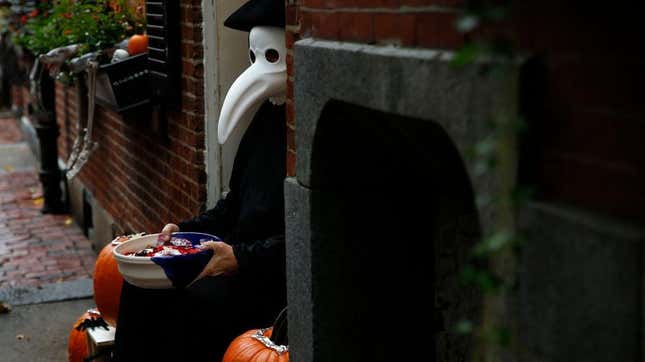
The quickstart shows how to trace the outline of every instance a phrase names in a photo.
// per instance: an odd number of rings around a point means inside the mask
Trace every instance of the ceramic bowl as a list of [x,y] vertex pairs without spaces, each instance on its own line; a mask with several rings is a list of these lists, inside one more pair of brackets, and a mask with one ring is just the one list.
[[[117,262],[119,271],[125,280],[129,283],[140,288],[153,289],[168,289],[173,288],[173,283],[168,278],[162,267],[152,261],[152,257],[131,256],[126,254],[143,249],[147,246],[156,245],[159,234],[150,234],[126,241],[117,246],[113,250],[113,254]],[[198,244],[203,240],[219,240],[219,238],[205,233],[184,232],[172,233],[172,236],[190,240],[194,245]]]

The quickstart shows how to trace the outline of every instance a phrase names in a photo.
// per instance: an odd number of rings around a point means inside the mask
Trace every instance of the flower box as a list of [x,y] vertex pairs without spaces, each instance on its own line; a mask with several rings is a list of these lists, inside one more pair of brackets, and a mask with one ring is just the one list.
[[129,57],[121,61],[107,64],[99,66],[96,83],[96,103],[121,113],[142,106],[149,104],[152,95],[149,85],[149,75],[147,57],[147,52]]

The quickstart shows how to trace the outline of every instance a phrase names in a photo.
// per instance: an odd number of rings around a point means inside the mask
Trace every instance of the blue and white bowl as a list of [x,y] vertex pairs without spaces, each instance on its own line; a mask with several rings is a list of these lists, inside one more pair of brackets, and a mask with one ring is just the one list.
[[[143,249],[148,246],[156,245],[159,233],[134,238],[122,243],[114,248],[113,254],[117,262],[118,268],[124,279],[129,283],[140,288],[153,289],[168,289],[178,287],[184,287],[194,279],[204,267],[212,255],[212,250],[208,250],[195,254],[158,257],[145,257],[126,255]],[[171,236],[189,240],[193,245],[197,245],[204,241],[220,241],[218,237],[209,234],[192,232],[176,232]]]

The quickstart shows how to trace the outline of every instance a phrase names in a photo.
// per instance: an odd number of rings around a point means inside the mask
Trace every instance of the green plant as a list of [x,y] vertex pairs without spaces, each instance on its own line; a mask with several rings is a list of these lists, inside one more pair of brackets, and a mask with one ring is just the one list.
[[[482,313],[479,322],[463,320],[454,327],[455,332],[474,335],[475,344],[472,361],[493,362],[516,359],[520,350],[517,327],[508,303],[514,296],[517,285],[518,250],[521,246],[523,237],[517,229],[516,212],[529,200],[530,192],[523,186],[516,184],[515,178],[518,149],[516,142],[518,133],[524,129],[522,120],[511,110],[499,112],[491,119],[489,135],[474,146],[475,173],[492,175],[499,186],[493,194],[479,196],[478,204],[495,210],[494,228],[476,244],[471,251],[472,262],[462,270],[462,277],[464,281],[479,288],[484,296]],[[469,35],[469,42],[455,53],[452,64],[458,67],[481,64],[483,70],[500,79],[508,79],[513,76],[518,53],[512,44],[512,34],[505,32],[476,32],[482,28],[503,30],[503,23],[511,18],[513,0],[471,0],[456,24],[458,30]],[[513,97],[513,94],[497,94],[499,98]]]
[[143,16],[130,9],[126,0],[99,0],[91,1],[61,0],[56,4],[40,3],[40,8],[31,14],[16,39],[16,43],[27,49],[35,55],[45,53],[54,48],[72,44],[80,44],[80,54],[107,48],[134,34],[143,32],[145,25]]

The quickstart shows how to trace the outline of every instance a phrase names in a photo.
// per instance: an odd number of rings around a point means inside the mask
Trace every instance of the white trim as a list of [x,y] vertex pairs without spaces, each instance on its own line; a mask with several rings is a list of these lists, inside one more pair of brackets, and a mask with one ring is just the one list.
[[220,113],[216,103],[210,100],[219,100],[219,87],[217,86],[219,82],[217,68],[217,54],[216,50],[217,42],[217,34],[215,0],[202,0],[202,7],[203,27],[202,25],[204,76],[204,88],[205,156],[205,164],[207,176],[207,207],[212,208],[221,195],[221,149],[216,142],[217,131],[216,122],[209,122],[209,119],[214,119]]
[[213,0],[202,0],[204,65],[205,153],[207,180],[207,207],[213,207],[220,198],[227,188],[233,161],[239,139],[233,139],[222,146],[217,143],[217,121],[220,109],[227,91],[237,77],[248,65],[248,33],[229,29],[223,26],[224,21],[229,14],[240,7],[246,1],[242,0],[221,1]]

